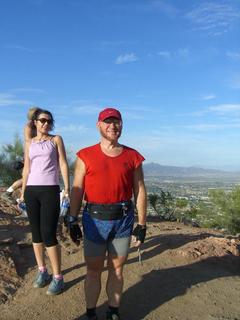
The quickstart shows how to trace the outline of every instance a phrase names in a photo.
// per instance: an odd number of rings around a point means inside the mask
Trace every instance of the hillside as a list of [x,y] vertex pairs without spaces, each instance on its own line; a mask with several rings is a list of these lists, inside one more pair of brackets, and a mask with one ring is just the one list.
[[[212,230],[189,227],[179,223],[161,222],[149,219],[146,243],[142,247],[142,253],[143,265],[139,263],[136,249],[131,248],[128,262],[125,268],[125,282],[121,310],[122,320],[138,320],[142,319],[155,320],[240,320],[240,306],[239,302],[240,284],[240,260],[239,256],[240,239],[232,237],[225,237],[220,233]],[[27,219],[21,218],[15,208],[0,202],[0,228],[1,232],[0,245],[0,290],[1,320],[53,320],[84,320],[84,309],[83,281],[86,270],[83,258],[82,246],[78,247],[73,245],[59,224],[59,238],[62,248],[63,271],[66,284],[65,292],[57,297],[50,297],[46,295],[46,288],[38,289],[32,288],[32,282],[35,276],[36,270],[31,244],[30,232]],[[106,294],[103,290],[98,305],[99,320],[104,319],[106,304]],[[103,274],[103,289],[106,279],[106,270]]]

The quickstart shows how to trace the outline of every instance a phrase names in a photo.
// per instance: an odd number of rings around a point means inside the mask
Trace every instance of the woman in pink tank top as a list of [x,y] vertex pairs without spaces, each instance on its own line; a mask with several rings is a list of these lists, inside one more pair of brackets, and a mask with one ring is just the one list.
[[[25,154],[23,174],[23,182],[21,199],[25,201],[28,216],[31,227],[32,235],[33,247],[38,267],[38,273],[33,285],[36,288],[42,288],[50,282],[47,292],[50,295],[55,295],[61,293],[64,287],[63,277],[61,273],[61,269],[60,250],[56,236],[60,207],[60,198],[59,173],[61,172],[65,188],[63,196],[68,197],[69,191],[69,172],[64,144],[61,136],[48,134],[54,127],[54,120],[50,111],[40,109],[35,112],[33,121],[36,129],[36,136],[25,144]],[[52,270],[52,281],[45,264],[44,253],[45,247],[50,259]]]

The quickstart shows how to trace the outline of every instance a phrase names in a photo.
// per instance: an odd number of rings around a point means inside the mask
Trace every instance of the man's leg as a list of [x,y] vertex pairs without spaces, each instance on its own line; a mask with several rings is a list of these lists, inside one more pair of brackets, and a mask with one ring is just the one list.
[[17,204],[16,200],[14,199],[12,195],[14,191],[21,187],[22,185],[22,179],[20,179],[16,181],[3,193],[2,193],[1,197],[2,199],[7,201],[9,203],[15,205]]
[[108,298],[108,302],[109,306],[114,307],[119,307],[122,293],[123,285],[123,268],[124,264],[127,259],[127,256],[112,256],[111,253],[108,257],[108,277],[106,286],[106,290]]
[[103,256],[91,257],[85,256],[85,259],[87,268],[87,272],[84,285],[85,291],[86,307],[87,309],[91,309],[95,308],[98,300],[101,289],[101,274],[103,270],[104,264],[105,255]]
[[119,309],[123,288],[123,266],[127,259],[130,242],[130,237],[123,238],[119,238],[113,239],[108,243],[108,261],[107,265],[108,269],[108,277],[107,281],[106,288],[108,299],[108,303],[107,320],[119,319]]
[[[100,294],[101,288],[101,276],[104,266],[104,262],[106,254],[106,243],[101,244],[88,240],[85,235],[84,242],[84,255],[87,268],[87,271],[84,284],[85,293],[86,309],[86,313],[87,319],[91,319],[96,320],[97,318],[96,311],[96,307],[98,299]],[[89,230],[85,228],[85,231],[90,231]]]

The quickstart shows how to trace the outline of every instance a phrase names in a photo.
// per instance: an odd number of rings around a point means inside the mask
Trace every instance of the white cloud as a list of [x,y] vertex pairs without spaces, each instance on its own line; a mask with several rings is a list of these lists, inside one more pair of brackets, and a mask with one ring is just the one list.
[[[3,140],[3,135],[1,135],[1,133],[5,132],[14,134],[20,130],[20,127],[22,131],[22,129],[19,123],[15,123],[11,120],[8,120],[4,118],[5,119],[0,120],[0,132],[1,140]],[[10,140],[8,136],[6,140]]]
[[203,95],[201,98],[201,100],[212,100],[216,98],[216,95],[214,94],[206,94],[208,95]]
[[4,48],[9,49],[11,49],[21,51],[27,52],[31,53],[35,51],[34,50],[30,48],[20,45],[5,45]]
[[240,76],[237,76],[233,78],[231,83],[231,87],[234,89],[240,89]]
[[222,104],[218,105],[210,106],[209,107],[189,114],[189,115],[194,116],[200,117],[213,113],[222,117],[225,116],[228,120],[228,122],[231,117],[235,117],[240,115],[240,104]]
[[126,41],[122,41],[118,40],[120,41],[104,41],[100,42],[100,44],[99,45],[103,47],[113,47],[126,45],[127,43]]
[[231,60],[240,61],[240,51],[236,52],[238,51],[233,52],[235,51],[227,51],[226,53],[227,57],[231,59]]
[[135,112],[124,112],[122,116],[124,123],[125,121],[138,120],[143,120],[145,118],[143,114],[139,114],[138,112],[134,113]]
[[225,3],[209,2],[203,2],[196,8],[190,12],[186,13],[186,18],[190,20],[196,29],[208,33],[206,34],[217,36],[222,34],[228,32],[230,28],[234,23],[240,16],[240,12],[233,7],[229,4]]
[[86,133],[88,130],[88,128],[83,125],[78,125],[70,124],[67,126],[61,126],[59,129],[59,131],[64,132],[73,133],[75,132],[80,133],[78,132],[82,133]]
[[151,14],[154,13],[160,14],[164,14],[170,18],[174,18],[179,12],[179,10],[174,6],[170,4],[166,1],[158,0],[150,0],[148,1],[128,1],[124,3],[120,1],[116,1],[116,3],[112,4],[111,3],[111,8],[115,9],[115,11],[119,12],[121,11],[126,12],[127,10],[128,14],[130,11],[135,13],[136,12]]
[[187,48],[180,48],[175,51],[171,52],[166,50],[164,50],[157,52],[157,56],[158,55],[163,58],[168,59],[185,59],[189,58],[189,49]]
[[218,130],[222,130],[234,128],[240,128],[240,123],[222,123],[224,124],[218,123],[207,123],[209,124],[203,123],[198,123],[200,124],[190,125],[184,126],[184,128],[193,130],[198,131],[207,131],[214,130],[212,131]]
[[148,105],[143,106],[145,105],[140,106],[142,105],[129,105],[131,106],[127,106],[121,107],[122,112],[123,111],[126,110],[127,112],[131,111],[130,112],[138,113],[142,112],[149,113],[149,112],[154,113],[158,113],[162,111],[160,106],[156,108],[157,107],[153,107]]
[[95,105],[87,104],[89,105],[85,104],[87,105],[79,106],[75,106],[74,108],[74,112],[78,114],[88,114],[86,115],[98,114],[101,110],[101,108]]
[[128,54],[123,54],[117,57],[116,61],[114,62],[117,64],[122,64],[132,62],[134,62],[138,60],[137,56],[133,53],[126,53]]
[[171,58],[171,52],[167,51],[159,51],[157,54],[162,57],[167,59]]
[[182,58],[188,58],[189,56],[189,49],[187,48],[181,48],[177,50],[177,56],[181,57]]
[[34,88],[15,88],[17,89],[13,89],[10,91],[17,92],[26,92],[39,93],[43,93],[44,91],[45,90]]
[[0,93],[0,106],[4,106],[19,105],[28,105],[33,103],[31,101],[18,99],[13,95],[12,94]]
[[178,57],[181,59],[187,59],[189,56],[189,49],[187,48],[181,48],[177,50],[176,55]]
[[232,89],[238,89],[236,90],[240,89],[240,73],[236,72],[235,73],[234,72],[228,80],[229,87]]
[[225,115],[238,114],[240,113],[240,104],[222,104],[220,105],[212,106],[207,109],[210,110],[208,111],[217,113],[221,115]]
[[153,10],[157,10],[163,12],[167,15],[173,17],[177,15],[178,11],[178,10],[175,6],[171,5],[165,1],[157,0],[152,0],[149,5],[153,7],[152,8]]

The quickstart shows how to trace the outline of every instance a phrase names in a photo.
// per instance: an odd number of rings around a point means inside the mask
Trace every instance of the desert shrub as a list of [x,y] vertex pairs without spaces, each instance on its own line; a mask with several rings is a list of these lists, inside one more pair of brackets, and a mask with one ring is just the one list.
[[179,210],[183,209],[188,205],[188,201],[185,199],[176,199],[173,195],[173,194],[168,191],[166,191],[160,190],[160,193],[148,194],[148,199],[149,205],[153,208],[154,212],[164,220],[175,220],[177,219],[179,214]]
[[21,140],[18,135],[16,135],[12,144],[7,144],[3,146],[0,155],[0,172],[1,184],[5,186],[8,186],[18,179],[21,178],[21,170],[16,170],[15,165],[17,161],[21,161],[23,158],[23,144]]

